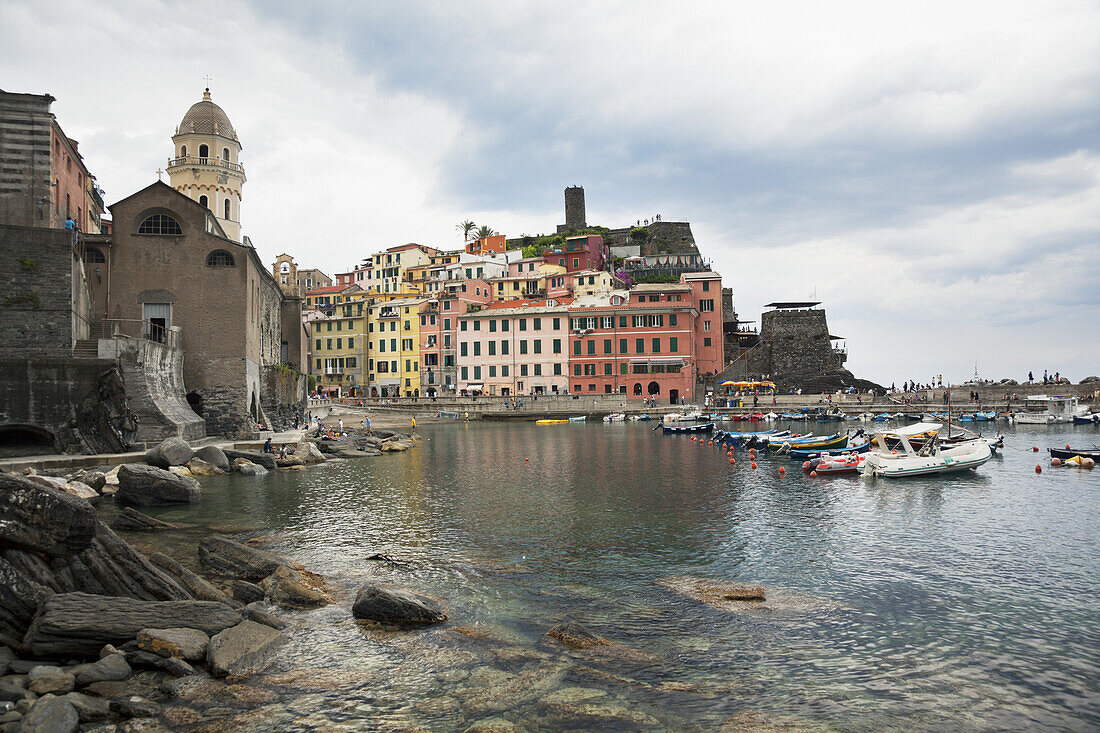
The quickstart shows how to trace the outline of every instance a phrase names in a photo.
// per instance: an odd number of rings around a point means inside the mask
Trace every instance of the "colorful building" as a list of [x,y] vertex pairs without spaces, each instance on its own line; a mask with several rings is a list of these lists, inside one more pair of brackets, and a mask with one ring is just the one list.
[[311,373],[317,378],[317,386],[320,391],[341,396],[359,396],[365,384],[365,358],[367,351],[368,318],[366,310],[367,305],[361,296],[356,300],[349,300],[321,311],[324,315],[319,319],[311,322]]
[[548,264],[560,265],[570,272],[585,270],[603,270],[610,258],[609,249],[600,235],[582,235],[567,238],[562,246],[544,249],[543,260]]
[[568,302],[551,299],[495,302],[459,317],[458,346],[458,390],[463,393],[507,396],[563,393],[568,385]]
[[482,280],[473,280],[455,284],[435,298],[422,302],[420,312],[420,372],[423,395],[436,396],[455,392],[457,387],[457,343],[458,317],[471,310],[477,310],[491,301],[489,283]]
[[419,298],[398,298],[371,304],[368,309],[369,319],[368,327],[369,347],[368,358],[367,395],[373,397],[420,397],[420,349],[419,320],[421,305],[425,299]]

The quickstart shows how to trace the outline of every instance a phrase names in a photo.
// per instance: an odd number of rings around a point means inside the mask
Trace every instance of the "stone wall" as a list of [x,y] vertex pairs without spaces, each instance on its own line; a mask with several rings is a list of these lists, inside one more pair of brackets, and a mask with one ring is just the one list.
[[51,186],[51,131],[54,117],[50,112],[51,98],[47,96],[0,93],[0,159],[3,163],[3,169],[0,173],[0,220],[5,224],[50,227],[53,208],[53,192]]
[[73,260],[72,233],[66,230],[0,225],[0,342],[5,356],[69,356],[73,346]]
[[273,366],[266,369],[261,396],[261,404],[263,412],[269,423],[267,427],[279,430],[293,429],[295,418],[303,415],[306,399],[306,376],[289,369]]
[[6,443],[2,435],[10,430],[29,429],[48,433],[53,442],[52,451],[60,453],[119,452],[128,448],[134,437],[137,426],[136,417],[128,406],[121,376],[113,360],[63,358],[0,358],[0,444]]
[[125,390],[137,419],[136,441],[145,444],[155,444],[169,437],[181,437],[189,441],[203,438],[206,434],[205,421],[193,412],[186,399],[183,376],[183,351],[166,345],[141,339],[101,339],[98,348],[100,358],[116,359],[125,384]]
[[748,373],[752,378],[769,375],[781,391],[800,388],[811,391],[830,390],[848,386],[866,388],[879,386],[857,379],[843,367],[845,356],[832,348],[825,313],[822,309],[779,309],[766,312],[761,316],[760,345],[748,353]]

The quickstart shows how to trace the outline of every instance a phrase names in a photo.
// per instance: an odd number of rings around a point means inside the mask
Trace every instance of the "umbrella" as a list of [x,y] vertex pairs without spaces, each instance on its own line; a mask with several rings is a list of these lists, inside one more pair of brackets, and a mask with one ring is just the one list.
[[719,384],[721,385],[718,386],[726,387],[730,386],[734,386],[738,384],[738,382],[730,381],[726,381]]

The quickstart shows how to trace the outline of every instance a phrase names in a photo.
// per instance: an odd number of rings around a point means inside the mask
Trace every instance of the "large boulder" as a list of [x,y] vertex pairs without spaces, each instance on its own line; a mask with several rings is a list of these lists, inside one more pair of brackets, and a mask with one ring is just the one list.
[[202,601],[167,601],[153,602],[121,597],[91,595],[84,593],[62,593],[47,597],[40,605],[23,640],[23,647],[31,656],[47,658],[96,655],[105,644],[120,644],[134,639],[141,630],[149,628],[196,628],[208,634],[215,634],[241,621],[241,613],[224,604]]
[[285,559],[272,553],[221,537],[213,536],[201,540],[198,549],[199,561],[203,568],[210,573],[217,576],[242,579],[253,582],[259,581],[271,575],[280,566],[288,563]]
[[291,608],[311,608],[326,605],[331,601],[325,593],[316,587],[320,578],[299,571],[286,565],[281,565],[260,584],[273,602],[281,606]]
[[276,470],[277,465],[273,454],[259,452],[241,451],[226,449],[224,451],[225,456],[231,461],[237,458],[243,458],[252,463],[260,465],[269,470]]
[[175,657],[188,661],[195,661],[205,658],[210,639],[208,635],[198,629],[184,628],[171,628],[167,629],[145,629],[138,633],[136,640],[138,649],[165,657]]
[[262,476],[268,474],[268,469],[255,463],[247,462],[237,466],[236,470],[241,474],[247,476]]
[[140,505],[158,505],[188,503],[198,500],[201,495],[201,487],[193,478],[179,475],[156,467],[140,464],[125,464],[118,470],[119,490],[115,497],[119,502]]
[[80,481],[68,481],[61,489],[67,493],[94,504],[98,503],[102,497],[96,490]]
[[195,457],[215,466],[224,471],[229,471],[229,460],[221,448],[211,445],[199,448],[195,453]]
[[352,609],[353,616],[358,619],[396,625],[428,625],[443,622],[447,617],[442,605],[434,599],[397,588],[386,588],[370,585],[364,585],[358,590]]
[[15,547],[54,557],[67,557],[86,549],[95,537],[96,521],[95,510],[88,502],[60,490],[36,484],[24,477],[12,474],[0,474],[0,546]]
[[181,466],[187,464],[196,454],[184,439],[177,437],[170,437],[165,440],[146,453],[145,462],[150,465],[165,469],[174,466]]
[[220,475],[225,472],[213,464],[197,457],[189,461],[186,467],[192,475],[201,476],[207,476]]
[[297,445],[293,455],[302,460],[303,463],[310,464],[324,462],[326,459],[314,442],[302,439]]
[[19,722],[17,729],[20,733],[72,733],[78,729],[79,721],[78,713],[71,703],[65,699],[48,693],[35,701],[27,713]]
[[207,659],[211,672],[218,676],[243,675],[262,671],[270,662],[275,651],[289,640],[286,635],[272,627],[249,620],[246,620],[211,637],[207,655]]

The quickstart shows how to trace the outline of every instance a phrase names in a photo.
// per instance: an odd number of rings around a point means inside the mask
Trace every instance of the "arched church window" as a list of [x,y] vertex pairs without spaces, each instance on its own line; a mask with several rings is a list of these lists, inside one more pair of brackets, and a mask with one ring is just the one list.
[[163,214],[154,214],[145,218],[138,227],[138,234],[164,235],[182,235],[182,230],[179,222],[170,216]]
[[203,144],[199,146],[199,151],[198,156],[201,158],[209,158],[209,149],[207,145]]
[[200,205],[204,207],[208,207],[208,197],[205,195],[200,195],[199,200]]
[[105,257],[103,253],[99,248],[91,247],[86,250],[86,261],[89,263],[105,263]]
[[186,157],[187,155],[187,149],[186,145],[182,145],[184,146],[181,146],[180,156],[182,157]]
[[223,250],[215,250],[208,255],[206,261],[206,266],[217,267],[231,267],[235,266],[235,260],[231,254]]
[[223,160],[228,161],[230,160],[230,153],[228,148],[223,148],[222,155]]
[[230,202],[228,198],[224,202],[224,219],[230,220]]

